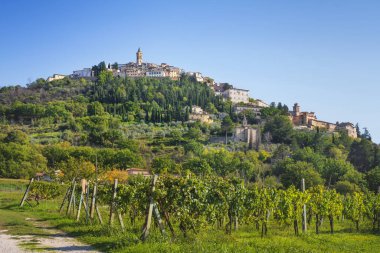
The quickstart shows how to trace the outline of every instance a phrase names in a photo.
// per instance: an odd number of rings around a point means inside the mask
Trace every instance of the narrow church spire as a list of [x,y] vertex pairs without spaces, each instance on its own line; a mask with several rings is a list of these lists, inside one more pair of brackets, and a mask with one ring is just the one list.
[[245,127],[249,124],[248,123],[245,115],[244,116],[242,124],[244,128]]

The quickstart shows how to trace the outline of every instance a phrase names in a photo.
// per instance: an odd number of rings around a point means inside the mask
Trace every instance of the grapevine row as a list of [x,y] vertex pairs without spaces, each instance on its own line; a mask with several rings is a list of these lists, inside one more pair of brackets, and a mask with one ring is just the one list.
[[[379,229],[380,223],[380,196],[370,192],[366,193],[358,192],[345,196],[339,194],[333,189],[327,189],[323,186],[316,186],[303,192],[292,186],[287,189],[259,188],[255,184],[246,185],[239,179],[229,179],[218,177],[199,178],[194,176],[184,177],[178,177],[170,175],[164,175],[159,177],[153,193],[151,187],[151,179],[142,177],[131,177],[124,183],[118,185],[116,199],[112,199],[114,189],[112,184],[98,184],[97,199],[99,205],[108,205],[112,202],[120,214],[129,218],[131,225],[135,225],[136,221],[142,220],[146,215],[150,197],[152,196],[163,220],[174,236],[176,225],[185,237],[190,232],[197,233],[200,229],[210,226],[220,229],[224,229],[227,234],[238,228],[239,224],[250,224],[260,230],[263,237],[267,234],[269,221],[275,221],[282,225],[293,226],[295,235],[299,234],[298,228],[303,221],[302,218],[303,206],[306,205],[308,227],[314,226],[317,234],[323,221],[328,221],[330,226],[330,232],[334,234],[334,225],[337,220],[350,219],[359,231],[360,223],[366,219],[371,220],[374,229]],[[32,187],[30,196],[39,200],[57,197],[58,187],[55,183],[36,182]]]

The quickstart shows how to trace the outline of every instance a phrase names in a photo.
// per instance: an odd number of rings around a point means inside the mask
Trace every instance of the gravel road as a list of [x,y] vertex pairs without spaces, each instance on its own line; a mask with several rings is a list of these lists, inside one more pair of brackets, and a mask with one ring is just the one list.
[[11,235],[5,234],[7,231],[5,230],[1,230],[0,233],[0,252],[9,253],[23,253],[28,252],[28,251],[20,249],[20,248],[18,245],[19,241],[17,239],[13,239]]
[[[43,230],[48,235],[44,236],[25,235],[21,236],[12,236],[5,233],[8,231],[4,230],[0,231],[0,253],[26,253],[38,251],[41,252],[55,252],[78,253],[99,253],[99,251],[94,250],[91,246],[84,244],[73,238],[69,236],[63,232],[51,227],[48,227],[45,223],[36,221],[31,219],[26,219],[33,223],[37,227]],[[32,250],[28,250],[29,247]]]

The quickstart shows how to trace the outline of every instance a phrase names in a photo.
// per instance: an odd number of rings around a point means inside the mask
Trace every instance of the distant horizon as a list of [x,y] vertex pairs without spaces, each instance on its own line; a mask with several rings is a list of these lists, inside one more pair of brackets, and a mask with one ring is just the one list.
[[134,62],[136,50],[141,47],[145,62],[165,63],[214,78],[218,82],[227,82],[238,88],[250,90],[250,95],[266,102],[282,102],[290,108],[298,101],[302,111],[314,111],[320,120],[331,122],[346,122],[359,123],[361,128],[367,127],[376,143],[380,143],[380,115],[377,109],[380,105],[377,95],[380,91],[380,76],[378,72],[380,65],[380,21],[378,17],[380,2],[372,0],[361,2],[350,0],[342,2],[309,2],[293,0],[283,2],[274,0],[225,2],[195,0],[190,6],[187,2],[163,3],[157,5],[154,1],[130,2],[116,1],[111,6],[95,0],[89,4],[85,1],[79,3],[74,1],[56,2],[44,1],[38,4],[27,1],[6,1],[0,11],[0,26],[5,36],[0,42],[0,86],[20,85],[24,86],[29,82],[56,74],[70,74],[75,70],[93,66],[104,60],[107,64]]

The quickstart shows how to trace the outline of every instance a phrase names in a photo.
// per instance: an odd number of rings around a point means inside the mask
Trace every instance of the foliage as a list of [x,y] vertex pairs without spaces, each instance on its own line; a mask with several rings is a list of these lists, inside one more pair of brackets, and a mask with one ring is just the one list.
[[364,194],[360,192],[355,192],[351,195],[346,196],[344,203],[344,213],[347,217],[347,218],[351,220],[355,223],[357,231],[358,229],[359,231],[359,221],[363,219],[365,212],[364,198]]
[[32,199],[36,201],[38,205],[40,200],[48,200],[53,199],[57,197],[62,194],[62,186],[57,183],[44,182],[40,181],[36,181],[32,183],[29,194],[28,195],[28,199]]
[[269,119],[265,125],[264,130],[264,132],[268,132],[271,134],[274,143],[285,143],[290,144],[293,133],[293,128],[292,124],[287,116],[285,116],[277,115],[272,118]]

